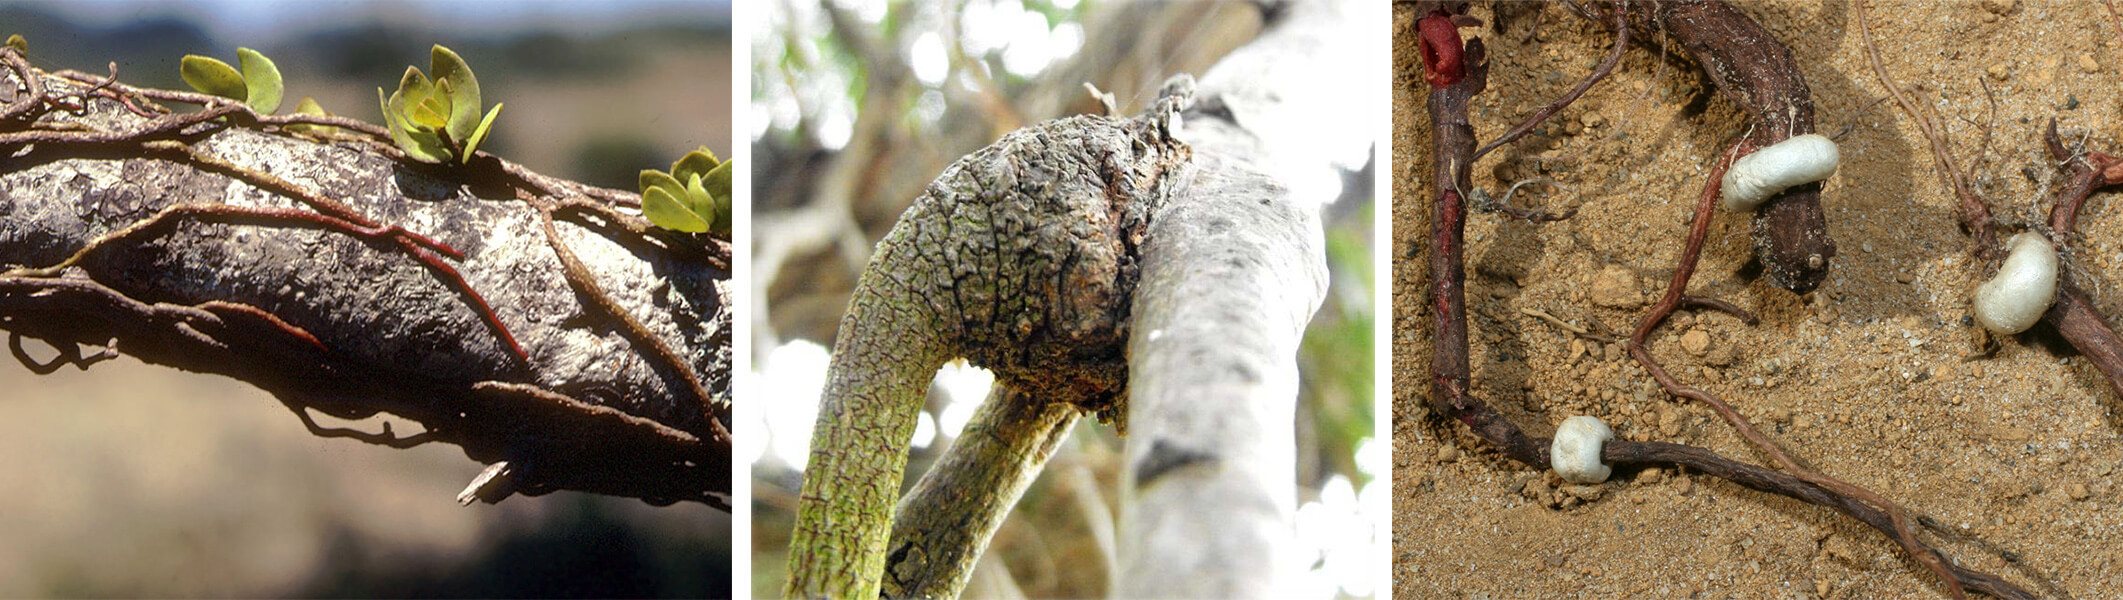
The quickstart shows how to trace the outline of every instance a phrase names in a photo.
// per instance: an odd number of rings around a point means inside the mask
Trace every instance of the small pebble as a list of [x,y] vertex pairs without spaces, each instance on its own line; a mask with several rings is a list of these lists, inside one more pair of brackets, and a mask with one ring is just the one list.
[[2074,501],[2083,501],[2090,497],[2090,493],[2088,489],[2085,485],[2078,483],[2067,484],[2065,488],[2067,496]]
[[1550,487],[1544,479],[1537,478],[1526,483],[1521,489],[1521,495],[1529,499],[1533,499],[1538,500],[1547,498],[1549,495]]
[[1683,334],[1680,341],[1684,350],[1693,355],[1701,356],[1708,350],[1710,343],[1709,334],[1699,329],[1693,329]]
[[1638,283],[1635,275],[1625,268],[1618,265],[1609,265],[1595,276],[1589,291],[1590,299],[1597,306],[1620,308],[1634,308],[1642,304],[1643,300],[1638,291]]
[[[1601,113],[1594,111],[1588,111],[1580,116],[1580,121],[1583,126],[1587,128],[1596,128],[1602,125],[1605,119]],[[2090,60],[2090,55],[2086,57]]]
[[1563,488],[1562,491],[1582,501],[1587,502],[1597,501],[1604,496],[1604,488],[1594,485],[1571,485]]
[[2092,55],[2087,53],[2082,53],[2078,55],[2077,62],[2079,68],[2086,73],[2098,73],[2100,70],[2100,65]]
[[1451,445],[1441,445],[1436,453],[1436,460],[1440,463],[1449,463],[1454,461],[1458,456],[1458,452],[1456,447]]
[[2009,72],[2009,68],[2006,63],[2001,63],[1992,64],[1987,70],[1987,74],[1993,79],[2001,81],[2007,79]]
[[1729,345],[1719,345],[1710,349],[1703,359],[1705,363],[1714,366],[1722,367],[1731,365],[1735,361],[1736,351]]
[[1639,472],[1636,481],[1641,484],[1656,484],[1662,482],[1664,478],[1664,474],[1663,469],[1655,468],[1648,468]]

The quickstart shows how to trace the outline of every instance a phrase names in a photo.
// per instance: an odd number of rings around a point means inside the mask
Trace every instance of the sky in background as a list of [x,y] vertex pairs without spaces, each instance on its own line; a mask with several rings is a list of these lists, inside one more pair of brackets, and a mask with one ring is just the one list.
[[713,15],[713,25],[728,28],[729,0],[603,0],[595,3],[578,0],[417,0],[373,1],[339,0],[74,0],[67,2],[37,2],[40,7],[87,25],[110,26],[163,17],[184,18],[198,23],[216,38],[263,30],[286,36],[335,27],[349,22],[414,20],[440,14],[450,19],[452,28],[468,32],[497,33],[532,26],[551,26],[576,33],[593,34],[640,24],[663,22],[678,14],[690,22],[704,14]]

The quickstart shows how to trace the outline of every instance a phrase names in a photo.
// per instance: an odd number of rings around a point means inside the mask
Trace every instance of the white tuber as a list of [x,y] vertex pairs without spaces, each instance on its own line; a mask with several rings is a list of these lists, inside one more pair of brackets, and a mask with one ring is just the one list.
[[1583,484],[1597,484],[1605,481],[1611,473],[1611,467],[1601,462],[1601,454],[1604,443],[1614,438],[1612,430],[1598,418],[1589,416],[1574,416],[1565,420],[1558,428],[1551,446],[1551,461],[1553,468],[1562,479],[1569,482]]
[[1792,137],[1737,159],[1722,178],[1721,199],[1725,209],[1736,211],[1751,210],[1768,198],[1790,187],[1823,180],[1835,173],[1839,160],[1838,148],[1832,140],[1819,134],[1808,134]]
[[2058,279],[2058,256],[2047,238],[2038,233],[2028,232],[2013,236],[2007,243],[2009,254],[1997,273],[1976,290],[1974,306],[1975,317],[1986,329],[1999,334],[2016,334],[2030,328],[2053,303]]

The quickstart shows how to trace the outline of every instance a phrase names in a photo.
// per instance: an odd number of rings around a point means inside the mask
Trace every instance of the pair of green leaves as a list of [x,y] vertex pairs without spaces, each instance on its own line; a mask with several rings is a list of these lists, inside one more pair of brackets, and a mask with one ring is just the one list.
[[186,55],[181,62],[181,76],[186,83],[200,92],[242,101],[258,114],[271,114],[281,104],[283,93],[283,82],[279,71],[273,62],[257,51],[239,47],[238,54],[241,71],[218,59],[197,55]]
[[[283,99],[283,81],[275,63],[257,51],[239,47],[238,52],[241,71],[217,59],[198,55],[186,55],[181,62],[181,76],[187,84],[200,92],[242,101],[259,114],[268,115],[277,109]],[[298,113],[324,116],[328,115],[312,97],[304,97],[294,109]],[[319,125],[293,124],[285,127],[291,131],[320,134],[334,132],[339,128]]]
[[729,235],[732,224],[732,162],[718,160],[712,152],[703,146],[674,162],[669,173],[651,169],[640,171],[639,182],[642,193],[642,209],[645,217],[658,227],[683,232],[709,232],[724,236]]
[[393,141],[411,158],[427,163],[443,163],[455,158],[467,163],[488,134],[503,104],[498,104],[481,117],[483,103],[478,82],[472,71],[459,55],[444,46],[434,45],[431,50],[432,78],[410,65],[399,83],[398,90],[386,98],[382,89],[378,88],[379,99]]

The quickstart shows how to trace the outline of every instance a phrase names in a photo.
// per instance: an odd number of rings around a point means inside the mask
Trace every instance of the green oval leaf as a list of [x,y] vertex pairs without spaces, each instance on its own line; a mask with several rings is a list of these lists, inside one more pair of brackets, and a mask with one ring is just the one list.
[[271,60],[255,50],[239,47],[237,51],[242,69],[242,78],[247,87],[246,103],[256,112],[262,115],[272,114],[279,106],[283,98],[283,83],[280,72]]
[[733,176],[733,164],[725,161],[703,177],[703,186],[709,194],[721,202],[728,202],[732,196]]
[[243,101],[249,94],[242,75],[226,63],[214,58],[196,55],[187,55],[181,60],[180,73],[186,83],[199,92]]
[[394,93],[392,99],[386,99],[381,87],[377,88],[379,99],[379,106],[386,122],[386,127],[391,133],[394,140],[402,146],[406,143],[401,137],[402,133],[402,127],[391,105],[396,98]]
[[440,96],[430,96],[409,109],[406,115],[411,125],[416,125],[420,128],[439,132],[443,130],[447,122],[449,110],[444,101],[439,100]]
[[644,169],[639,174],[639,188],[644,193],[653,188],[664,188],[673,193],[674,197],[685,188],[678,180],[667,173],[651,169]]
[[[397,93],[393,94],[394,102],[390,108],[403,116],[407,104],[416,104],[426,99],[433,94],[434,88],[431,80],[416,67],[409,66],[401,78]],[[399,103],[402,98],[403,104]]]
[[448,116],[448,130],[452,139],[465,140],[470,138],[480,121],[483,102],[478,81],[471,69],[458,54],[446,47],[438,44],[431,48],[431,72],[437,81],[449,81],[448,92],[453,110]]
[[731,197],[724,195],[716,198],[716,205],[714,213],[714,221],[710,228],[711,233],[722,236],[726,238],[731,235],[734,222],[733,213],[734,204]]
[[678,161],[673,163],[670,173],[679,180],[683,180],[692,175],[704,175],[715,168],[717,163],[715,158],[711,152],[695,151],[687,154]]
[[422,162],[433,163],[448,162],[454,155],[441,136],[439,131],[410,128],[405,130],[407,136],[413,144],[409,147],[403,147],[409,156]]
[[700,174],[692,174],[687,177],[686,190],[687,194],[686,198],[689,210],[703,217],[703,221],[711,221],[716,208],[715,198],[702,187]]
[[468,163],[474,153],[491,131],[492,125],[505,103],[497,103],[485,116],[478,125],[466,143],[463,152],[463,162]]
[[[330,114],[323,110],[313,97],[305,97],[295,106],[294,113],[301,114],[326,116]],[[286,127],[291,131],[317,134],[336,133],[339,128],[330,126],[303,124],[291,124]],[[381,101],[381,90],[379,89],[379,96]]]
[[311,97],[306,96],[299,102],[295,108],[295,113],[322,116],[327,116],[330,114],[323,110],[319,104]]
[[682,232],[703,232],[709,228],[709,224],[705,222],[697,215],[680,204],[679,200],[662,187],[650,187],[643,195],[643,213],[655,226]]

